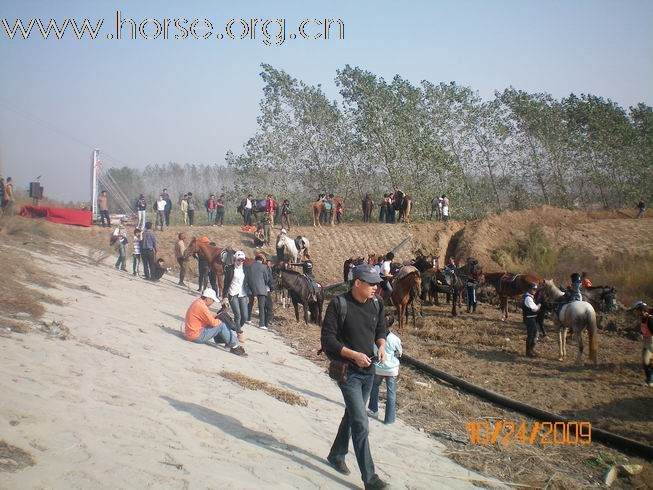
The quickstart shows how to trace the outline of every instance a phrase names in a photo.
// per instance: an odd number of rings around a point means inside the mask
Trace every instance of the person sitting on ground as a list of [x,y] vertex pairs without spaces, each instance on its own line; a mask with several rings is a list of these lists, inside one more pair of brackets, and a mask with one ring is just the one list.
[[581,272],[581,284],[582,288],[586,289],[592,287],[592,282],[590,278],[588,276],[586,272]]
[[653,387],[653,316],[647,304],[642,301],[638,301],[631,310],[635,311],[640,321],[640,330],[643,342],[642,355],[642,363],[645,374],[645,384],[650,387]]
[[153,280],[155,281],[159,281],[164,274],[170,271],[170,268],[167,267],[164,261],[164,259],[160,258],[156,260],[154,272],[153,275]]
[[226,322],[220,319],[218,315],[213,316],[209,309],[212,304],[218,301],[215,291],[209,288],[203,291],[201,297],[197,299],[191,304],[186,313],[184,336],[186,340],[198,343],[206,343],[212,340],[217,344],[223,343],[230,347],[230,352],[237,355],[246,357],[247,355],[243,347],[239,345],[236,332],[229,328]]

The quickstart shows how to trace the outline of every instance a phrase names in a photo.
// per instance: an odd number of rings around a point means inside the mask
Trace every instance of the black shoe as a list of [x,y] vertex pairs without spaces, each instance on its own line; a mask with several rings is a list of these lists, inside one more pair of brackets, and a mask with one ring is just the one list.
[[332,458],[330,456],[326,458],[328,462],[335,470],[344,475],[349,475],[351,472],[344,461],[345,460],[336,460]]
[[248,356],[243,347],[241,346],[236,346],[238,347],[231,348],[230,351],[232,353],[239,356],[246,357]]
[[376,475],[375,475],[371,481],[370,483],[366,483],[364,486],[365,490],[378,490],[388,488],[388,483],[382,480]]

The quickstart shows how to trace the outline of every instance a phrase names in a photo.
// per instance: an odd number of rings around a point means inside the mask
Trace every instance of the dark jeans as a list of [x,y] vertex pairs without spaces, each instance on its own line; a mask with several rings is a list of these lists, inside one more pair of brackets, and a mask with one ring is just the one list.
[[385,222],[386,218],[386,214],[387,208],[385,207],[380,207],[379,214],[379,222],[381,223]]
[[188,219],[188,225],[191,226],[194,224],[194,210],[189,210],[187,211]]
[[234,320],[237,328],[237,330],[241,330],[243,326],[247,319],[248,311],[247,307],[248,305],[248,297],[240,297],[236,295],[234,296],[229,296],[229,302],[234,316]]
[[179,277],[179,284],[183,284],[185,279],[186,269],[186,261],[183,257],[181,258],[177,258],[178,263],[180,268]]
[[225,212],[224,207],[218,207],[216,210],[215,220],[215,224],[221,225],[222,226],[223,225],[224,217]]
[[368,436],[369,432],[366,408],[374,380],[374,374],[362,374],[350,368],[346,383],[337,383],[342,393],[346,408],[335,439],[329,454],[329,459],[343,462],[348,451],[350,436],[353,443],[354,450],[362,477],[363,482],[367,484],[372,482],[375,478],[375,469],[370,450]]
[[[265,326],[267,325],[266,316],[266,295],[258,295],[254,297],[256,297],[259,310],[259,327]],[[248,305],[248,321],[252,320],[251,319],[251,313],[253,309],[253,305],[254,301],[252,300]]]
[[467,293],[467,306],[468,304],[467,311],[469,312],[474,311],[475,313],[477,305],[476,292],[476,287],[473,285],[468,285],[467,287],[466,285]]
[[139,269],[141,261],[141,255],[139,254],[133,254],[133,274],[135,275],[139,273]]
[[271,290],[266,297],[265,306],[265,325],[269,327],[270,324],[272,320],[273,310],[272,294]]
[[[104,226],[108,227],[110,226],[110,222],[109,211],[107,210],[100,210],[100,215],[101,223],[104,228]],[[106,225],[105,223],[106,220]]]
[[198,265],[198,291],[202,291],[207,288],[208,284],[208,276],[209,268],[208,263],[204,262],[200,262]]
[[244,225],[248,226],[252,226],[251,209],[244,209],[243,213]]
[[155,229],[157,225],[160,225],[160,230],[163,231],[163,227],[165,223],[165,215],[164,211],[157,211],[157,214],[155,224]]
[[534,351],[537,334],[537,326],[535,317],[527,317],[525,320],[527,330],[526,351],[527,354],[535,352]]
[[144,275],[146,279],[150,279],[154,277],[155,267],[155,263],[154,250],[150,249],[142,249],[141,252],[143,264],[144,271]]
[[169,226],[170,222],[170,218],[171,210],[168,206],[166,206],[165,215],[165,225],[168,226]]

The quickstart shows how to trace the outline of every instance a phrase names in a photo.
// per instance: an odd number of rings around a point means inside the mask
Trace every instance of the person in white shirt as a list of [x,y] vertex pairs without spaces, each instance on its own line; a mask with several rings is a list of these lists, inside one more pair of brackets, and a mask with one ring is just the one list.
[[252,200],[252,196],[250,193],[245,200],[243,208],[243,217],[245,226],[252,226],[252,216],[251,218],[253,204]]
[[394,258],[394,252],[388,252],[385,257],[385,260],[381,266],[381,276],[384,280],[382,286],[389,296],[392,292],[392,287],[391,283],[392,279],[391,268],[392,261]]
[[165,211],[167,204],[166,200],[163,197],[163,195],[160,195],[156,203],[157,215],[155,224],[155,228],[160,222],[160,231],[163,231],[163,226],[165,222]]
[[444,221],[448,221],[449,217],[449,200],[446,195],[442,194],[442,213],[443,219]]
[[[379,362],[375,363],[375,378],[371,392],[368,407],[368,415],[377,418],[378,414],[379,389],[384,379],[386,382],[386,392],[387,392],[385,409],[384,424],[391,424],[395,422],[396,416],[396,393],[397,379],[400,363],[398,358],[402,356],[402,345],[399,337],[389,330],[389,325],[384,349],[386,354],[384,362]],[[375,345],[375,355],[379,352]]]
[[224,290],[223,305],[229,305],[233,311],[237,332],[241,337],[242,333],[242,326],[246,323],[248,314],[248,294],[245,267],[244,269],[245,256],[244,252],[239,250],[234,254],[234,264],[228,265],[224,268]]

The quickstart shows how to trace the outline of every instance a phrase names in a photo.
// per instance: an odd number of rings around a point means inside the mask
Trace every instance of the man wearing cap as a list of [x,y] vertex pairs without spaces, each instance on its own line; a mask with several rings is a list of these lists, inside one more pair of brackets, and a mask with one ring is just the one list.
[[643,341],[642,356],[642,363],[645,374],[645,384],[650,387],[653,387],[653,315],[650,314],[650,310],[647,304],[641,301],[638,301],[633,308],[640,320],[640,329]]
[[526,355],[533,358],[537,357],[534,351],[537,333],[537,326],[536,321],[537,313],[540,309],[541,305],[535,303],[534,299],[534,295],[537,289],[537,285],[535,283],[531,283],[527,292],[523,295],[522,304],[523,320],[527,328],[526,351]]
[[341,299],[333,298],[327,308],[321,332],[322,349],[330,358],[348,362],[348,373],[346,379],[337,383],[343,395],[346,408],[336,436],[327,459],[330,465],[343,475],[351,473],[345,462],[351,436],[356,457],[364,484],[366,490],[387,488],[387,484],[381,480],[375,472],[368,439],[369,430],[366,408],[374,380],[375,371],[372,358],[374,354],[374,345],[378,346],[378,362],[385,362],[385,339],[387,334],[383,303],[374,297],[382,278],[372,265],[362,263],[353,269],[353,282],[352,289],[341,296],[345,300],[346,308],[344,319],[340,318]]
[[242,346],[239,345],[236,333],[229,328],[226,323],[219,318],[219,315],[213,316],[208,308],[218,299],[213,289],[207,288],[202,293],[201,297],[197,299],[191,304],[186,313],[185,320],[185,331],[184,335],[187,340],[198,343],[208,343],[211,339],[217,344],[224,343],[230,347],[230,352],[240,356],[247,356]]

